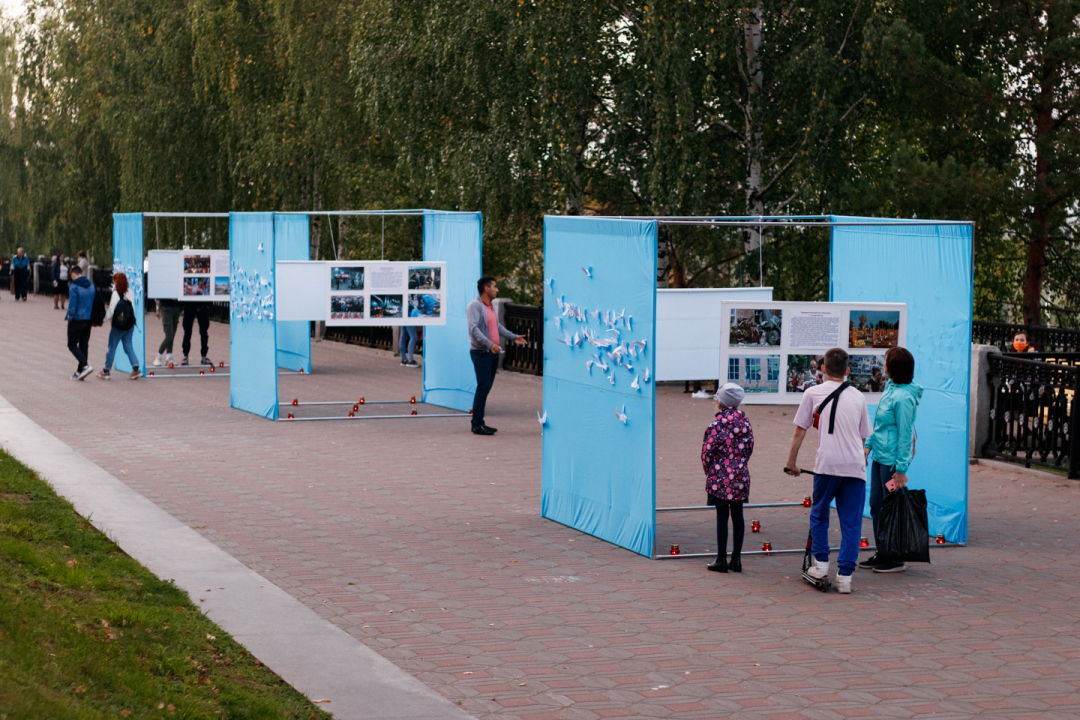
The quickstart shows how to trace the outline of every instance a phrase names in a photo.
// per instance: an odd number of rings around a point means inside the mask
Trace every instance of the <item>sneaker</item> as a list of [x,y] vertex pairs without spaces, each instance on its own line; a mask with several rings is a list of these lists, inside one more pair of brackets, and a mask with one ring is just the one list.
[[181,363],[182,366],[186,366],[189,365],[189,360],[188,356],[185,355],[182,360]]
[[97,373],[98,377],[103,380],[110,380],[111,376],[109,371],[102,370]]
[[905,572],[906,570],[906,564],[901,562],[900,563],[888,561],[878,565],[872,569],[874,573],[892,573]]
[[164,363],[167,364],[173,362],[173,358],[172,353],[167,353],[164,359]]
[[703,390],[699,390],[701,391],[694,392],[691,397],[694,399],[709,399],[715,396],[713,394]]
[[878,566],[882,562],[876,554],[865,560],[858,563],[857,567],[864,569],[873,569]]
[[78,370],[77,372],[73,373],[70,379],[74,381],[77,381],[81,379],[79,375],[79,374]]
[[819,580],[828,577],[830,566],[830,561],[820,561],[815,558],[811,567],[807,571],[807,575]]
[[404,365],[404,366],[412,368],[416,368],[420,366],[419,365],[415,360],[410,360],[407,362],[402,364]]
[[473,434],[490,436],[495,434],[495,432],[489,428],[482,426],[478,427],[473,427],[472,432]]
[[160,366],[163,364],[164,360],[163,361],[163,356],[159,353],[156,357],[153,363],[154,366]]
[[129,377],[129,379],[134,381],[140,379],[142,376],[142,372],[138,368],[134,368]]
[[213,364],[211,360],[209,360],[207,356],[202,356],[200,363],[202,365],[212,366]]
[[81,381],[86,377],[93,372],[93,368],[91,366],[87,365],[84,369],[76,374],[78,375],[77,379]]
[[839,594],[851,594],[852,590],[851,581],[851,575],[837,575],[835,585]]
[[404,360],[403,359],[400,363],[401,366],[403,367],[407,366],[407,362]]

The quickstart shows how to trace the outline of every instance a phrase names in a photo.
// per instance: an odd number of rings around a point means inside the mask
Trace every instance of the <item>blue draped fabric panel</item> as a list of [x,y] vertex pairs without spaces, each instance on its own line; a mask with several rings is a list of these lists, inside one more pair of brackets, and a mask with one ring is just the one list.
[[230,401],[232,407],[275,420],[278,416],[277,351],[274,293],[275,241],[274,213],[235,213],[230,213]]
[[[113,248],[112,273],[123,272],[128,279],[130,287],[135,297],[134,310],[137,322],[132,340],[141,371],[145,376],[145,301],[143,263],[143,213],[113,213]],[[116,371],[129,373],[133,370],[122,345],[118,345],[114,361]],[[101,330],[107,335],[110,329],[107,323]]]
[[[277,363],[279,367],[295,371],[311,372],[311,338],[310,321],[278,321],[277,326]],[[275,236],[275,261],[305,261],[310,259],[309,215],[279,215],[274,216]]]
[[[832,228],[830,300],[838,302],[907,302],[907,347],[916,360],[915,382],[926,388],[916,419],[916,455],[908,471],[910,487],[926,489],[930,534],[943,533],[949,542],[967,542],[968,448],[973,290],[972,228],[968,225],[895,225],[836,227]],[[869,218],[831,217],[832,222],[875,221]]]
[[423,402],[463,411],[471,409],[476,386],[475,372],[470,357],[470,343],[465,313],[468,303],[477,296],[476,282],[482,275],[482,214],[478,213],[425,213],[423,221],[423,245],[424,261],[446,261],[446,273],[443,308],[447,323],[442,326],[427,326],[423,328]]
[[[656,221],[545,216],[544,353],[542,483],[542,516],[651,558],[655,534],[655,340],[657,229]],[[617,346],[598,347],[590,341],[644,344],[644,353],[621,357],[621,365],[607,353]],[[643,380],[647,369],[651,380]]]

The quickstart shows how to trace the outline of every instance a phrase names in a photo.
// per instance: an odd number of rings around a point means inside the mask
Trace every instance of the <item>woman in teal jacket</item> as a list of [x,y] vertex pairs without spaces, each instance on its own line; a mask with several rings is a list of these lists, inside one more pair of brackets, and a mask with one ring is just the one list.
[[[887,494],[904,488],[908,481],[906,473],[914,454],[914,426],[917,408],[923,393],[923,387],[913,383],[914,359],[910,352],[897,346],[886,353],[885,368],[889,378],[876,411],[873,434],[865,443],[865,453],[873,455],[870,482],[870,509],[877,546],[881,547],[879,536],[879,519],[884,498]],[[883,556],[879,553],[858,565],[879,573],[902,572],[907,569],[905,564]]]

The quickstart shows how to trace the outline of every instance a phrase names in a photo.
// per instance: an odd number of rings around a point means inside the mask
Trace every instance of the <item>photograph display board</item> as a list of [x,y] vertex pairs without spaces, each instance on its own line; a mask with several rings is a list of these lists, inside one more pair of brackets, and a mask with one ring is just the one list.
[[179,258],[179,281],[177,299],[181,301],[230,301],[230,250],[183,250],[178,252]]
[[720,381],[738,383],[746,392],[745,404],[798,404],[807,388],[824,382],[823,362],[826,351],[835,346],[846,349],[850,357],[849,382],[866,394],[868,404],[876,404],[884,388],[884,356],[889,348],[906,345],[907,305],[902,303],[811,303],[759,302],[724,302],[720,354]]
[[446,322],[444,303],[447,279],[445,262],[332,261],[325,263],[326,283],[325,318],[327,326],[396,325],[440,325]]

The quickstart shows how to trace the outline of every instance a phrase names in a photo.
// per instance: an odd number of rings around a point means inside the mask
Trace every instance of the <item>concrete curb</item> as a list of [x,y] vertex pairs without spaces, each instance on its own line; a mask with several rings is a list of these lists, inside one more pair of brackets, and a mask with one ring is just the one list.
[[213,620],[286,681],[313,700],[330,699],[332,703],[322,706],[340,720],[436,720],[472,718],[463,710],[317,614],[37,425],[0,396],[0,447],[37,472],[83,516],[157,576],[173,580]]
[[1069,481],[1066,473],[1057,473],[1035,467],[1027,468],[1021,464],[1012,462],[985,458],[971,458],[971,464],[1020,475],[1036,477],[1044,479],[1064,481]]

